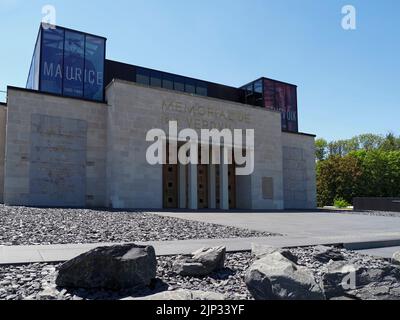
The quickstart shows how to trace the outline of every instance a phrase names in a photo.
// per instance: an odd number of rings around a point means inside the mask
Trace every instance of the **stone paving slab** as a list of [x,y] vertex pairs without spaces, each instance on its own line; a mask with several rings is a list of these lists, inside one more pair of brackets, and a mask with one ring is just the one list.
[[370,255],[383,258],[390,259],[392,258],[394,253],[396,252],[400,252],[400,246],[394,246],[396,247],[377,248],[373,249],[359,250],[358,252],[362,253],[363,254]]
[[358,237],[387,237],[400,238],[400,218],[396,217],[374,216],[360,215],[354,212],[339,213],[327,212],[306,212],[301,212],[177,212],[173,213],[165,212],[152,212],[153,214],[184,219],[201,222],[215,223],[216,224],[241,228],[246,228],[251,230],[276,233],[285,235],[290,237],[294,236],[309,237],[347,237],[351,236]]
[[[189,254],[203,247],[226,246],[228,252],[250,251],[252,243],[267,245],[278,247],[293,247],[319,245],[330,245],[345,244],[352,249],[374,248],[390,243],[394,243],[400,246],[400,237],[396,238],[386,237],[318,237],[310,238],[304,237],[267,237],[263,238],[210,239],[177,241],[158,241],[141,243],[137,241],[137,244],[153,245],[158,256]],[[90,250],[100,246],[105,246],[114,245],[117,243],[98,243],[96,244],[78,244],[58,245],[36,246],[0,246],[0,265],[11,264],[19,264],[43,262],[64,262]]]

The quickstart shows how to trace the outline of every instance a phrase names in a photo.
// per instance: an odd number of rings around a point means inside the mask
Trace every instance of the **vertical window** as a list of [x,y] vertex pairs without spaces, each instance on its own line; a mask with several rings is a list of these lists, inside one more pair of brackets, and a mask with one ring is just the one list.
[[187,79],[185,85],[185,91],[188,93],[195,94],[196,92],[196,90],[195,81],[190,79]]
[[148,70],[141,68],[137,68],[136,82],[142,84],[146,85],[150,85],[150,73]]
[[263,95],[263,83],[261,79],[255,82],[254,83],[254,104],[257,106],[263,107],[264,106]]
[[151,73],[150,84],[151,86],[156,87],[160,87],[162,86],[161,73],[156,71],[152,71]]
[[174,88],[174,79],[171,75],[165,74],[163,74],[162,87],[166,89],[173,90]]
[[196,89],[196,94],[203,96],[208,96],[207,84],[202,82],[197,82]]
[[174,90],[180,91],[184,92],[185,91],[185,87],[184,80],[182,77],[177,76],[175,77],[174,86]]
[[40,85],[39,90],[46,92],[58,94],[62,94],[63,72],[63,61],[64,39],[64,30],[59,28],[57,29],[42,29],[42,45],[41,56]]
[[105,41],[104,39],[87,35],[86,37],[85,54],[85,59],[84,63],[85,67],[84,74],[84,98],[100,101],[104,99],[104,94],[103,90],[104,86],[104,65]]
[[42,34],[40,31],[35,48],[35,51],[33,59],[33,64],[34,68],[33,73],[33,90],[39,90],[40,64],[41,56],[40,58],[41,48],[41,40]]
[[80,33],[69,31],[65,31],[64,61],[64,78],[63,91],[64,95],[68,96],[77,97],[83,97],[83,90],[84,68],[85,36]]

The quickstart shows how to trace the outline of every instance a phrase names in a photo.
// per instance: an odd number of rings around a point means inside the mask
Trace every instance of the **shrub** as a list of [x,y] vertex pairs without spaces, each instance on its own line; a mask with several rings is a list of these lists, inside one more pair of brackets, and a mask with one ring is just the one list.
[[336,200],[344,200],[347,204],[352,203],[355,197],[400,197],[400,151],[392,151],[372,150],[370,151],[362,150],[350,152],[347,156],[330,156],[325,160],[317,162],[317,173],[318,205],[320,207],[333,204]]
[[337,208],[346,208],[350,206],[352,204],[350,204],[345,200],[344,199],[339,197],[334,200],[334,206]]

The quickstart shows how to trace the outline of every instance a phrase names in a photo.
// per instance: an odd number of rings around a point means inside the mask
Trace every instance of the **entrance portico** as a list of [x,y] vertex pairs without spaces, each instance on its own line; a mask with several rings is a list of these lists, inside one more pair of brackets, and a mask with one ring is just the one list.
[[[164,193],[163,205],[165,209],[188,209],[192,210],[203,209],[214,209],[227,210],[236,208],[236,182],[232,151],[230,153],[228,148],[220,147],[220,164],[201,164],[201,152],[199,152],[199,160],[197,164],[167,164],[163,165],[163,195]],[[212,155],[213,150],[211,150],[210,157],[212,160]],[[167,159],[170,159],[168,154]]]

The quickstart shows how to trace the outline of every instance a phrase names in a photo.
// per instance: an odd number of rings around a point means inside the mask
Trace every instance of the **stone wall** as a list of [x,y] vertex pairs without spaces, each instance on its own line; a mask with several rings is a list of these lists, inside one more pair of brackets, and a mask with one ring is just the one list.
[[[193,128],[200,134],[200,129],[255,129],[255,172],[250,176],[237,177],[237,209],[262,209],[267,210],[316,208],[315,155],[314,136],[281,133],[281,113],[237,103],[156,88],[152,88],[115,79],[106,90],[108,105],[78,99],[66,98],[15,88],[9,88],[7,108],[0,106],[0,155],[6,130],[4,177],[4,202],[9,205],[128,208],[137,209],[163,209],[163,178],[161,165],[151,166],[146,159],[146,150],[153,142],[146,142],[146,135],[150,129],[161,128],[168,134],[168,121],[178,121],[178,129]],[[3,164],[0,156],[0,171]]]
[[315,136],[287,133],[282,133],[283,163],[284,198],[285,200],[285,209],[316,209],[316,173],[315,150]]
[[4,199],[3,200],[4,186],[4,174],[5,154],[5,149],[6,129],[6,125],[7,109],[6,105],[0,104],[0,203],[3,203]]
[[[238,193],[238,204],[245,209],[283,209],[283,191],[282,168],[281,127],[280,113],[211,98],[203,97],[156,88],[151,88],[115,79],[106,90],[109,107],[108,135],[107,197],[109,204],[114,207],[145,208],[162,209],[162,165],[152,166],[146,162],[146,150],[151,143],[145,141],[146,135],[150,129],[159,128],[168,133],[168,122],[173,120],[178,121],[179,130],[186,128],[192,128],[198,131],[205,128],[255,129],[255,173],[246,179],[238,179],[240,189],[240,181],[244,181],[242,187],[250,188],[250,192]],[[262,193],[262,182],[264,177],[270,177],[273,181],[274,195],[273,199],[266,199]]]
[[105,180],[106,164],[106,124],[107,106],[103,104],[68,98],[36,93],[28,90],[8,88],[7,135],[6,139],[5,182],[4,202],[8,205],[88,207],[104,207],[106,203],[106,184]]

